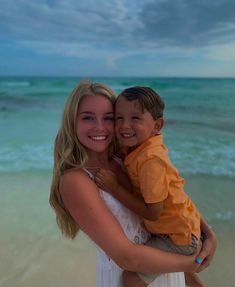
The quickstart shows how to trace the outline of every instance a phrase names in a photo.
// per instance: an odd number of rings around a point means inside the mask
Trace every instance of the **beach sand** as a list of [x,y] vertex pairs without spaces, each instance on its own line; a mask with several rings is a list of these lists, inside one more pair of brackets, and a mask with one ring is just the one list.
[[9,287],[41,287],[58,286],[56,287],[75,286],[95,286],[95,252],[94,247],[90,241],[84,239],[84,235],[80,235],[78,240],[72,242],[57,236],[49,237],[39,236],[35,237],[31,236],[29,239],[26,234],[25,238],[16,238],[6,241],[0,241],[1,247],[1,257],[0,286]]
[[[95,286],[95,248],[92,242],[82,233],[73,241],[62,237],[55,223],[55,216],[48,203],[48,198],[50,182],[50,174],[46,173],[31,174],[25,173],[0,175],[0,206],[1,210],[0,225],[0,287],[48,287],[52,286],[61,287],[78,287],[82,286],[91,287]],[[196,202],[202,212],[212,225],[218,237],[218,248],[212,265],[200,275],[209,287],[220,286],[232,286],[234,281],[234,243],[235,237],[233,203],[235,184],[233,179],[209,176],[209,177],[192,176],[188,178],[187,191]],[[223,206],[223,199],[226,195],[229,206]]]

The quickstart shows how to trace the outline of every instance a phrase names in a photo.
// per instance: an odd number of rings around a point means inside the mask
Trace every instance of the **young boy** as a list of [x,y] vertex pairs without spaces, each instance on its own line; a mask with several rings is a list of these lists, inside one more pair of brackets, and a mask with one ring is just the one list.
[[[153,234],[150,240],[147,244],[160,249],[187,255],[195,254],[198,250],[200,242],[200,215],[197,209],[193,203],[183,190],[185,180],[179,176],[178,172],[169,159],[167,149],[163,142],[163,137],[161,134],[161,130],[164,124],[163,115],[164,103],[160,96],[150,88],[146,87],[133,87],[125,90],[118,96],[115,107],[116,134],[121,146],[128,149],[124,162],[125,166],[133,187],[132,192],[126,190],[121,186],[113,173],[106,170],[101,170],[97,175],[97,184],[105,190],[109,192],[127,207],[142,217],[147,230]],[[124,271],[124,286],[146,286],[153,281],[156,275],[138,274]],[[186,279],[191,286],[204,286],[196,274],[186,274]]]

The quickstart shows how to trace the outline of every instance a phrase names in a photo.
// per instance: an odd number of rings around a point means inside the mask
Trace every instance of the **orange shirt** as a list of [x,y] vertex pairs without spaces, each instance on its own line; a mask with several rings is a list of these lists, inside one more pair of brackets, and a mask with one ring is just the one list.
[[129,176],[134,187],[138,194],[142,196],[144,200],[147,204],[153,203],[164,202],[164,206],[160,216],[157,220],[151,221],[144,219],[145,226],[148,231],[154,234],[165,234],[169,235],[176,245],[187,245],[191,244],[191,235],[195,235],[199,240],[200,236],[200,216],[199,212],[192,201],[186,194],[183,189],[185,181],[180,177],[178,172],[171,162],[168,156],[168,151],[166,147],[163,143],[163,139],[162,134],[149,139],[129,154],[127,156],[124,162]]

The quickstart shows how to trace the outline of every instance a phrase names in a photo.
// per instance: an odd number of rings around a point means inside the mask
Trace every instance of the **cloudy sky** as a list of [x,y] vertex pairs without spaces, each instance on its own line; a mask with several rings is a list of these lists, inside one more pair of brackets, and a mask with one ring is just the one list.
[[68,76],[72,75],[91,76],[170,76],[219,77],[235,77],[235,0],[105,0],[0,0],[1,7],[0,14],[0,75],[46,75]]

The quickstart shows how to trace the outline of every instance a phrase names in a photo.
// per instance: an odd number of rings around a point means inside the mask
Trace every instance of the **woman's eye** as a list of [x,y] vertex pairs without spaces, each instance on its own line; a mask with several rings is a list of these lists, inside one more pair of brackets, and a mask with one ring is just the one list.
[[81,119],[87,121],[92,121],[93,119],[93,117],[91,116],[85,116]]
[[137,116],[133,116],[132,119],[135,120],[139,120],[141,119]]

